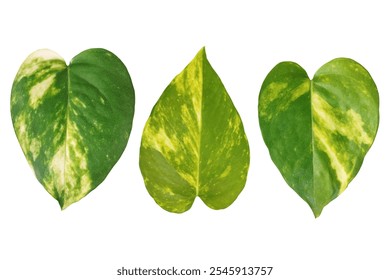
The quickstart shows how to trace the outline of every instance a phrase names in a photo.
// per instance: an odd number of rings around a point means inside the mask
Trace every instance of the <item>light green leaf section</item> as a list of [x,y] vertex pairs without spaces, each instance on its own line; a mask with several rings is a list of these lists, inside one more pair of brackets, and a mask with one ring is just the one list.
[[112,53],[103,49],[89,49],[74,57],[68,66],[59,55],[49,50],[43,49],[31,54],[20,67],[13,84],[11,98],[11,113],[15,132],[24,153],[38,180],[53,197],[58,201],[62,209],[79,200],[85,196],[103,181],[120,157],[127,144],[131,129],[134,110],[134,91],[130,77],[124,64]]
[[274,67],[264,81],[260,91],[258,107],[260,126],[264,141],[268,148],[272,159],[286,181],[310,206],[315,216],[318,217],[325,206],[343,192],[358,172],[365,156],[373,142],[378,128],[379,120],[379,95],[375,84],[369,73],[359,64],[351,59],[343,58],[337,58],[320,67],[311,81],[304,70],[294,62],[283,62]]
[[167,87],[153,109],[143,131],[140,153],[140,167],[146,187],[149,193],[162,208],[171,212],[180,213],[188,210],[191,206],[198,195],[211,209],[223,209],[232,204],[244,187],[249,166],[249,147],[240,117],[220,79],[209,63],[206,56],[204,47],[190,63]]

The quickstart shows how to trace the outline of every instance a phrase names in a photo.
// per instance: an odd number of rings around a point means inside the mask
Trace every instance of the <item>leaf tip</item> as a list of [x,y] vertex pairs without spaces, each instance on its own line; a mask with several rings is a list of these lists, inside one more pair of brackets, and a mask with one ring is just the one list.
[[62,202],[60,201],[58,201],[58,202],[60,206],[61,211],[64,211],[68,206],[69,205],[65,205],[62,200]]
[[61,210],[62,211],[68,208],[73,202],[74,201],[70,201],[65,198],[56,198],[60,206]]
[[206,55],[206,51],[205,46],[203,46],[198,53],[198,57],[199,56],[203,58],[206,58],[207,60]]
[[321,215],[323,208],[321,207],[311,207],[313,213],[315,217],[316,218],[317,218]]

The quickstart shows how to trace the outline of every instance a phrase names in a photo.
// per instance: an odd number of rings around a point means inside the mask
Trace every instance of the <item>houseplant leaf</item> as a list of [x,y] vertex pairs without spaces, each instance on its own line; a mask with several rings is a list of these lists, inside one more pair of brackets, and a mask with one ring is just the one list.
[[358,172],[362,164],[364,157],[374,141],[379,122],[379,98],[376,86],[369,73],[359,64],[351,59],[343,58],[337,58],[320,67],[311,81],[304,70],[298,64],[291,62],[283,62],[274,67],[264,81],[260,91],[258,107],[260,125],[262,134],[273,161],[290,187],[308,203],[316,217],[320,215],[323,208],[345,190],[350,182]]
[[188,65],[167,87],[154,107],[143,131],[140,152],[140,167],[148,192],[163,209],[171,212],[180,213],[188,210],[192,205],[194,200],[198,195],[211,209],[220,209],[228,207],[237,197],[244,187],[249,166],[249,147],[240,117],[233,104],[220,79],[209,63],[206,56],[204,47]]
[[81,199],[101,183],[120,157],[127,143],[131,130],[134,111],[134,91],[130,77],[124,64],[112,53],[103,49],[90,49],[83,52],[74,57],[68,67],[60,56],[52,51],[43,49],[32,53],[21,66],[14,80],[11,96],[11,114],[15,132],[23,151],[37,178],[44,187],[59,203],[62,209]]

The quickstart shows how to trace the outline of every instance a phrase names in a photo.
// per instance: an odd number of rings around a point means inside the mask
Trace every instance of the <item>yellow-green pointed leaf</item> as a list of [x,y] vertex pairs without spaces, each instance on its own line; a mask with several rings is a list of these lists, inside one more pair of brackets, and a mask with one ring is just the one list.
[[203,48],[190,63],[167,87],[153,109],[143,131],[140,153],[140,167],[148,192],[161,207],[168,211],[178,213],[186,211],[192,206],[194,200],[198,195],[211,209],[222,209],[231,205],[241,192],[245,184],[249,165],[249,147],[240,117],[220,79],[209,63]]
[[39,50],[31,54],[20,67],[13,84],[11,98],[11,113],[15,132],[23,151],[37,178],[44,187],[59,203],[62,209],[81,199],[101,183],[120,157],[127,143],[131,130],[134,111],[134,91],[130,77],[124,64],[112,53],[103,49],[89,49],[74,57],[68,66],[59,55],[49,50]]
[[339,58],[331,61],[324,65],[315,73],[314,77],[311,81],[304,70],[298,65],[292,62],[283,62],[274,67],[264,81],[260,91],[258,108],[260,125],[263,137],[273,161],[290,187],[308,203],[316,217],[320,215],[323,208],[345,190],[348,185],[358,172],[362,164],[364,157],[374,141],[379,122],[379,98],[376,86],[369,73],[358,63],[350,59]]

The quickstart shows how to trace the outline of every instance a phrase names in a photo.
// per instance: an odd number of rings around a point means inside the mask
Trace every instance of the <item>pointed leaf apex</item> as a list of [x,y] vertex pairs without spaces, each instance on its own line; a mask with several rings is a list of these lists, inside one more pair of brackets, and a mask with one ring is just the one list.
[[311,208],[313,213],[315,217],[316,218],[317,218],[321,215],[323,208],[319,209],[321,208]]
[[205,59],[207,60],[206,52],[205,47],[204,45],[199,51],[196,56],[197,57],[202,57],[200,58]]

